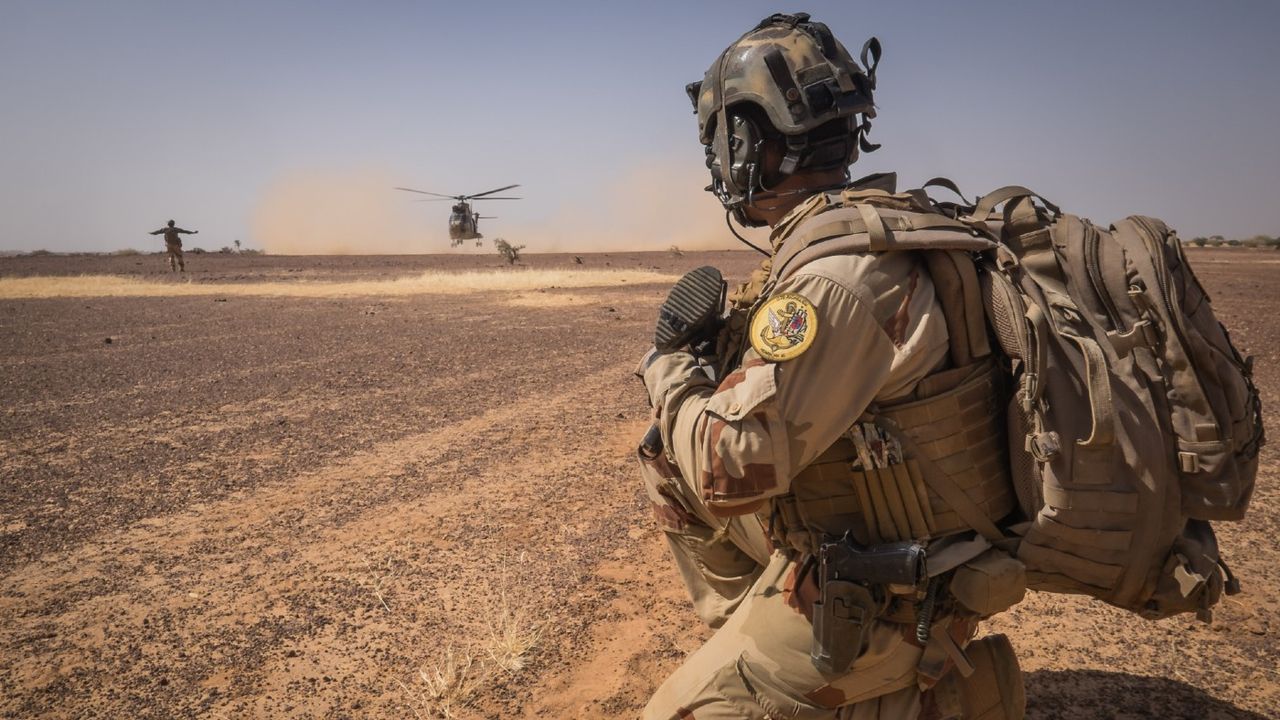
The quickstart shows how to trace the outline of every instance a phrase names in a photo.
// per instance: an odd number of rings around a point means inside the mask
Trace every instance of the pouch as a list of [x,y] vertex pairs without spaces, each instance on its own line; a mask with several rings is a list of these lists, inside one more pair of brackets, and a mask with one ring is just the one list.
[[1024,564],[1004,551],[993,548],[957,568],[950,583],[950,592],[965,609],[980,617],[989,617],[1014,606],[1023,599],[1026,589],[1026,573]]

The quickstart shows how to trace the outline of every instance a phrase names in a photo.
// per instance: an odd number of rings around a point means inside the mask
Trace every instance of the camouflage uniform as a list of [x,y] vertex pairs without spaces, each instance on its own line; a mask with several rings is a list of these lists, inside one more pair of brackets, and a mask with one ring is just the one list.
[[180,234],[194,234],[199,231],[190,231],[177,227],[171,220],[167,226],[149,233],[155,235],[163,234],[166,247],[168,265],[173,272],[179,270],[185,273],[185,266],[182,249]]
[[[698,479],[679,488],[679,501],[656,505],[701,616],[715,627],[727,610],[733,617],[659,689],[645,713],[651,717],[765,717],[764,711],[787,717],[835,717],[835,708],[894,693],[876,703],[893,709],[883,717],[912,717],[919,702],[916,671],[923,650],[903,625],[885,623],[876,629],[870,647],[844,676],[824,677],[809,662],[812,587],[794,588],[799,555],[776,552],[763,568],[747,564],[760,559],[759,545],[745,542],[709,548],[695,540],[736,524],[762,544],[764,520],[755,514],[738,515],[790,490],[790,481],[852,426],[869,405],[907,396],[919,381],[946,363],[948,335],[929,277],[913,254],[867,254],[828,257],[810,262],[770,290],[769,297],[791,292],[811,301],[818,321],[814,344],[795,359],[773,363],[748,348],[737,368],[716,385],[703,373],[693,355],[678,353],[658,357],[644,375],[676,473],[662,458],[649,464],[664,466],[667,477]],[[973,627],[960,623],[951,629],[964,643]],[[774,235],[775,248],[793,223],[783,221]],[[789,220],[800,220],[813,204],[798,207]],[[727,572],[707,562],[719,558]],[[681,544],[695,550],[681,557]]]
[[[649,496],[698,613],[717,633],[658,689],[644,712],[646,718],[1021,718],[1021,679],[1006,640],[984,638],[965,653],[979,620],[1021,599],[1021,565],[990,546],[1002,536],[992,522],[1011,510],[1013,495],[1000,446],[1002,427],[985,329],[971,332],[977,283],[963,245],[936,252],[928,230],[921,245],[890,246],[890,231],[941,228],[957,223],[936,213],[923,195],[863,186],[826,193],[868,143],[879,43],[873,38],[863,47],[861,67],[825,26],[799,14],[770,16],[724,51],[699,82],[689,86],[712,179],[710,189],[732,215],[747,224],[772,224],[773,256],[738,296],[713,361],[680,350],[652,357],[642,371],[665,452],[652,459],[648,440],[639,453]],[[814,562],[820,547],[843,537],[863,548],[928,547],[927,577],[897,586],[861,569],[836,581]],[[815,627],[838,629],[822,635],[822,656],[812,660]],[[808,196],[780,218],[793,192]],[[679,318],[679,297],[664,315]]]

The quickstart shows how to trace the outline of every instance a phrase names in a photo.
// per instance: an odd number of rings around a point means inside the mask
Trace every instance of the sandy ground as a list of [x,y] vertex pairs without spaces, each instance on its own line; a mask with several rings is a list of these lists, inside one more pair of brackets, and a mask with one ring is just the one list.
[[[433,717],[450,697],[455,717],[634,717],[656,685],[709,635],[692,616],[662,542],[643,507],[628,453],[647,421],[641,390],[629,371],[645,348],[665,283],[381,297],[289,297],[217,296],[0,300],[0,717]],[[1220,526],[1220,541],[1246,592],[1223,603],[1212,626],[1181,618],[1153,623],[1079,599],[1038,594],[988,625],[1011,636],[1025,667],[1031,718],[1280,718],[1280,564],[1275,447],[1267,447],[1252,512],[1246,522]],[[171,284],[388,280],[429,270],[501,269],[493,256],[297,257],[189,256],[190,278],[167,276],[159,256],[0,258],[0,279],[18,276],[116,274]],[[1266,406],[1279,403],[1280,253],[1194,250],[1191,258],[1239,346],[1256,356]],[[751,253],[667,253],[527,257],[530,267],[633,270],[673,274],[708,263],[739,279],[756,263]]]

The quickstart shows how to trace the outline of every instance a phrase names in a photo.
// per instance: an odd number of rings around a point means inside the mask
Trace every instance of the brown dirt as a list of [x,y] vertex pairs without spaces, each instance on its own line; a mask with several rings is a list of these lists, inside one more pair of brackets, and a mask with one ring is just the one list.
[[[707,637],[688,608],[662,543],[643,508],[628,452],[647,420],[639,384],[629,373],[644,348],[664,285],[375,298],[180,297],[0,300],[0,717],[428,717],[419,670],[440,662],[447,648],[482,648],[503,594],[541,634],[522,669],[494,674],[459,717],[633,717],[662,678]],[[1268,447],[1250,518],[1220,527],[1221,542],[1246,592],[1223,603],[1212,626],[1181,618],[1153,623],[1072,597],[1038,595],[989,627],[1010,634],[1022,658],[1033,718],[1280,718],[1280,565],[1275,448]],[[1262,251],[1193,250],[1191,258],[1239,346],[1258,357],[1258,377],[1268,408],[1279,402],[1280,258]],[[379,279],[442,269],[496,268],[488,256],[264,257],[189,255],[192,282]],[[529,255],[529,266],[655,270],[673,273],[711,263],[740,279],[756,262],[749,253],[654,253],[570,256]],[[162,257],[0,258],[0,276],[108,273],[163,277]]]

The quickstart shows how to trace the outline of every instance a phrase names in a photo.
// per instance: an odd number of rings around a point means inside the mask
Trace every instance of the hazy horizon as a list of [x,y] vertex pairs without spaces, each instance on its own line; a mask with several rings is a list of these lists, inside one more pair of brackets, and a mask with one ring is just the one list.
[[[420,203],[396,185],[453,195],[518,183],[522,200],[481,205],[485,238],[504,237],[531,252],[735,248],[714,198],[701,191],[707,176],[683,84],[699,78],[720,50],[765,15],[783,9],[764,2],[652,3],[624,6],[579,2],[545,6],[518,3],[276,3],[42,2],[15,0],[0,6],[0,87],[7,102],[0,116],[0,250],[102,251],[161,248],[161,240],[146,234],[170,220],[201,232],[187,242],[211,251],[234,242],[275,251],[446,252],[448,203]],[[1279,49],[1280,5],[1270,2],[1017,2],[873,4],[811,3],[807,9],[855,51],[873,33],[885,44],[872,140],[884,146],[852,167],[853,176],[894,169],[905,188],[943,174],[971,195],[1013,183],[1031,186],[1068,210],[1107,223],[1136,212],[1162,217],[1184,237],[1279,235],[1280,146],[1271,129],[1280,115]]]

